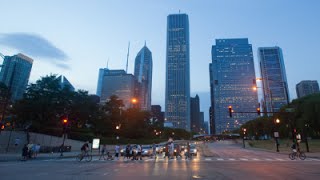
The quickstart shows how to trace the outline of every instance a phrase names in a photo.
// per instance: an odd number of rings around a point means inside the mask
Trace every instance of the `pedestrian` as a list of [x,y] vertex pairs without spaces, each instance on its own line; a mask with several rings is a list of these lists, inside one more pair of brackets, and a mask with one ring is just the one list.
[[22,150],[22,159],[23,161],[27,160],[29,154],[28,153],[28,148],[27,144],[25,144]]
[[136,150],[136,145],[135,145],[131,147],[131,153],[132,159],[130,160],[136,160],[137,151]]
[[138,159],[142,160],[142,146],[141,145],[137,145],[138,158],[137,161]]
[[178,155],[181,159],[182,158],[181,154],[181,150],[179,144],[176,144],[176,159],[178,159]]
[[165,149],[164,154],[165,152],[164,158],[168,157],[169,159],[169,145],[167,142],[165,145]]
[[171,142],[169,147],[170,149],[170,159],[173,159],[174,157],[174,146],[173,142]]
[[20,138],[18,136],[15,140],[15,145],[16,149],[17,147],[20,143]]
[[130,145],[129,143],[126,147],[125,152],[126,155],[125,156],[127,160],[130,158]]
[[153,158],[156,159],[156,145],[157,144],[153,143],[152,150],[153,153],[152,154]]
[[34,144],[34,157],[37,157],[38,153],[39,155],[40,149],[40,144]]
[[186,159],[190,159],[190,144],[191,143],[187,142],[187,150],[185,156]]
[[115,157],[118,161],[119,157],[120,148],[118,144],[115,146]]
[[100,161],[102,157],[103,157],[106,152],[106,147],[105,143],[102,147],[101,152],[99,159]]

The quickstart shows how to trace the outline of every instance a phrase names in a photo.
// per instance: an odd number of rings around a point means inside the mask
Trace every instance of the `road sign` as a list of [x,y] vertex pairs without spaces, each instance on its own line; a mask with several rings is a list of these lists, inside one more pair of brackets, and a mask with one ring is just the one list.
[[279,132],[274,132],[274,137],[278,138],[279,136]]
[[99,138],[95,138],[94,140],[93,138],[92,149],[99,149],[100,141],[100,139]]

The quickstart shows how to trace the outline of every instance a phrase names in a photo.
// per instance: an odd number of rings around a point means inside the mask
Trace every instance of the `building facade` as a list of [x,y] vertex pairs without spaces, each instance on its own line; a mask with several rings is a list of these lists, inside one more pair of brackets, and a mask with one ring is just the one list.
[[136,96],[137,92],[136,86],[137,88],[137,82],[135,78],[132,74],[128,74],[123,70],[109,70],[108,68],[104,68],[99,70],[99,74],[97,90],[97,94],[100,98],[100,103],[104,103],[108,101],[112,95],[116,95],[118,98],[122,100],[125,106],[125,109],[136,106],[132,103],[132,99],[137,97]]
[[209,109],[209,126],[208,133],[213,134],[215,134],[215,123],[213,113],[214,113],[213,109],[214,105],[213,92],[213,76],[212,67],[212,63],[209,63],[209,73],[210,79],[209,77],[210,81],[210,105],[211,105]]
[[191,115],[190,113],[191,123],[191,131],[196,132],[196,133],[200,132],[201,125],[200,112],[200,100],[198,95],[197,95],[193,98],[192,96],[190,99],[190,109]]
[[[213,103],[212,107],[215,124],[215,133],[220,134],[237,129],[243,124],[248,121],[257,118],[257,114],[251,113],[239,113],[242,112],[256,112],[256,108],[258,107],[258,101],[257,92],[252,90],[252,82],[255,78],[255,74],[252,50],[252,45],[248,43],[248,39],[244,38],[245,39],[216,39],[216,45],[212,45],[212,82],[213,80],[212,89],[212,96]],[[234,112],[232,117],[229,117],[228,106],[232,106]]]
[[259,47],[258,50],[258,55],[260,66],[262,85],[264,100],[264,107],[263,112],[278,112],[281,107],[289,103],[289,96],[287,80],[285,67],[281,48],[277,47]]
[[167,37],[166,60],[166,81],[165,104],[165,117],[168,122],[172,123],[174,128],[180,128],[185,130],[190,131],[190,66],[189,43],[189,22],[187,14],[175,14],[167,16]]
[[154,122],[151,122],[155,125],[156,124],[160,126],[161,127],[165,126],[164,125],[164,111],[163,113],[160,105],[152,105],[151,108],[152,121]]
[[299,98],[309,95],[317,93],[319,93],[319,85],[317,81],[315,80],[306,80],[302,81],[296,85],[296,89],[297,97]]
[[148,49],[146,45],[139,51],[135,59],[135,63],[134,76],[136,77],[139,84],[140,88],[139,87],[138,97],[140,104],[140,108],[143,110],[151,111],[151,105],[152,75],[152,54],[150,50]]
[[12,56],[5,56],[4,59],[2,67],[0,73],[0,81],[4,83],[8,88],[11,96],[11,100],[14,101],[22,99],[28,84],[29,78],[31,71],[33,63],[33,59],[30,58],[20,53],[19,54]]

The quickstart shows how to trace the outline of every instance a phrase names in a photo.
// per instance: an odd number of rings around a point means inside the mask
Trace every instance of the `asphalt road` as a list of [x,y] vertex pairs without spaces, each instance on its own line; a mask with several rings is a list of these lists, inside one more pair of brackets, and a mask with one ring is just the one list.
[[218,143],[212,144],[208,144],[208,148],[213,152],[214,156],[210,157],[204,157],[200,154],[191,160],[179,159],[170,160],[159,157],[157,160],[145,158],[141,161],[124,161],[123,159],[115,161],[99,161],[96,157],[90,162],[77,162],[72,158],[58,159],[36,160],[24,162],[8,162],[0,163],[0,180],[13,179],[33,180],[40,179],[50,180],[53,179],[80,179],[124,179],[135,180],[150,179],[154,180],[159,179],[250,179],[320,179],[320,173],[319,168],[320,163],[320,159],[308,158],[305,160],[290,160],[286,155],[267,152],[244,149],[239,145]]

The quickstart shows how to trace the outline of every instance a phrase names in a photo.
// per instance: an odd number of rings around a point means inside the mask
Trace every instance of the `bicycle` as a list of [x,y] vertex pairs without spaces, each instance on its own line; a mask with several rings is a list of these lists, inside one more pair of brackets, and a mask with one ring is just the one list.
[[302,151],[297,151],[299,152],[295,151],[291,153],[290,152],[289,157],[292,161],[293,160],[299,157],[301,160],[305,160],[306,158],[306,156],[304,152]]
[[87,151],[83,154],[84,153],[80,153],[80,154],[76,156],[76,160],[80,162],[81,161],[84,159],[88,162],[90,162],[92,159],[92,154],[88,154],[90,153]]

